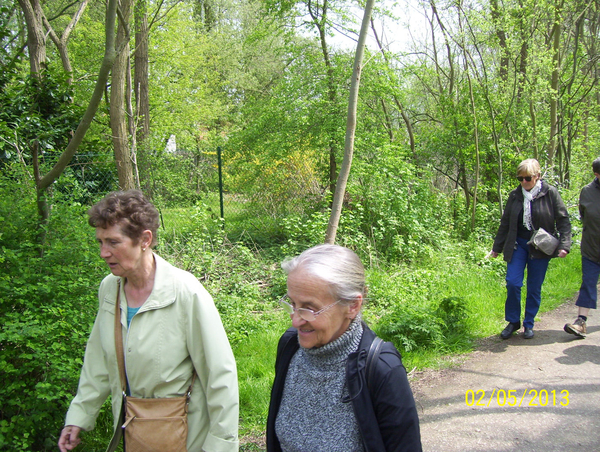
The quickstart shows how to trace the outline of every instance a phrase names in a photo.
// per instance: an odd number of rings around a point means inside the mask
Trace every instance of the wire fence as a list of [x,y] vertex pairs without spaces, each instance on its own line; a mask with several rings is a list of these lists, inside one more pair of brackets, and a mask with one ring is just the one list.
[[[323,205],[325,193],[324,169],[302,155],[291,156],[278,161],[274,160],[265,165],[256,163],[252,157],[232,159],[226,150],[217,149],[209,152],[191,152],[180,150],[162,155],[150,155],[140,158],[138,172],[142,191],[150,198],[159,210],[161,217],[161,235],[168,237],[202,233],[207,234],[225,233],[232,241],[244,236],[263,241],[266,236],[276,237],[280,233],[283,219],[307,216]],[[91,204],[110,191],[119,189],[116,168],[112,155],[77,154],[56,186],[63,195],[85,204]]]

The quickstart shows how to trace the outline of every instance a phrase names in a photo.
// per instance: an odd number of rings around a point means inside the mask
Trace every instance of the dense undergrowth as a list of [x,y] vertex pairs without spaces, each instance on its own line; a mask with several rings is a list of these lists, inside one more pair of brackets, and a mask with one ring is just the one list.
[[[0,450],[21,451],[54,451],[65,413],[76,388],[86,341],[97,310],[97,287],[107,270],[99,257],[92,230],[87,224],[85,206],[55,199],[44,247],[37,244],[35,204],[28,190],[10,181],[0,185],[0,323]],[[377,209],[399,212],[381,216],[365,203],[355,202],[344,214],[337,241],[356,250],[366,265],[369,290],[363,318],[380,336],[397,344],[408,370],[445,365],[445,357],[468,352],[479,338],[499,333],[503,325],[505,263],[500,259],[486,258],[494,231],[484,225],[467,240],[457,238],[451,227],[441,228],[442,218],[435,218],[439,203],[417,187],[405,205],[389,202]],[[290,322],[276,302],[286,291],[285,277],[279,266],[282,259],[321,242],[328,215],[324,208],[302,218],[287,217],[281,224],[279,232],[269,240],[258,241],[238,230],[234,241],[200,204],[188,210],[189,226],[162,232],[157,252],[176,265],[195,274],[214,296],[237,360],[240,389],[240,435],[244,440],[243,450],[258,450],[251,438],[260,438],[264,431],[277,341]],[[577,291],[580,275],[579,254],[577,248],[565,259],[553,259],[544,288],[542,312],[556,306]],[[82,451],[103,451],[111,430],[110,411],[107,404],[99,416],[96,429],[83,435]],[[432,207],[421,214],[412,213],[409,221],[403,223],[401,212],[420,203]],[[424,227],[430,219],[435,230]]]

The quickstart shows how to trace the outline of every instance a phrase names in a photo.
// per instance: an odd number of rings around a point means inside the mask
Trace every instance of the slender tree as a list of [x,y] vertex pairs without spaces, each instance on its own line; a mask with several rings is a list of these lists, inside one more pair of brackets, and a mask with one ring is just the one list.
[[334,244],[341,214],[344,196],[346,189],[347,182],[352,163],[356,125],[356,116],[361,73],[363,66],[364,49],[373,8],[375,0],[367,0],[365,7],[359,38],[356,49],[349,98],[345,141],[344,156],[338,177],[335,190],[331,213],[325,239],[325,243]]

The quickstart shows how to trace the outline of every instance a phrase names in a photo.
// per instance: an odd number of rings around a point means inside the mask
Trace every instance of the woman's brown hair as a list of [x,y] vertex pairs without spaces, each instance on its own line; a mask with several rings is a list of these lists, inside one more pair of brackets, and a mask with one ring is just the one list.
[[159,225],[159,212],[151,202],[147,200],[141,191],[137,190],[130,190],[126,191],[117,191],[107,194],[104,198],[89,209],[88,214],[89,217],[88,222],[92,227],[99,227],[104,229],[118,224],[122,229],[123,233],[137,243],[141,237],[143,231],[148,230],[152,231],[153,239],[151,246],[155,246],[157,242],[157,232]]

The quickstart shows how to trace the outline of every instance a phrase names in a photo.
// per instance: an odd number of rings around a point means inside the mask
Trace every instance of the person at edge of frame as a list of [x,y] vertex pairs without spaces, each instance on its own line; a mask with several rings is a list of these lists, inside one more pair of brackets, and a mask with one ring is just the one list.
[[583,339],[587,334],[587,317],[590,309],[597,309],[597,286],[600,274],[600,156],[592,162],[592,169],[595,177],[593,181],[581,189],[579,200],[579,212],[583,227],[581,244],[582,282],[577,300],[575,304],[578,308],[578,318],[572,323],[567,323],[563,328],[567,332]]

